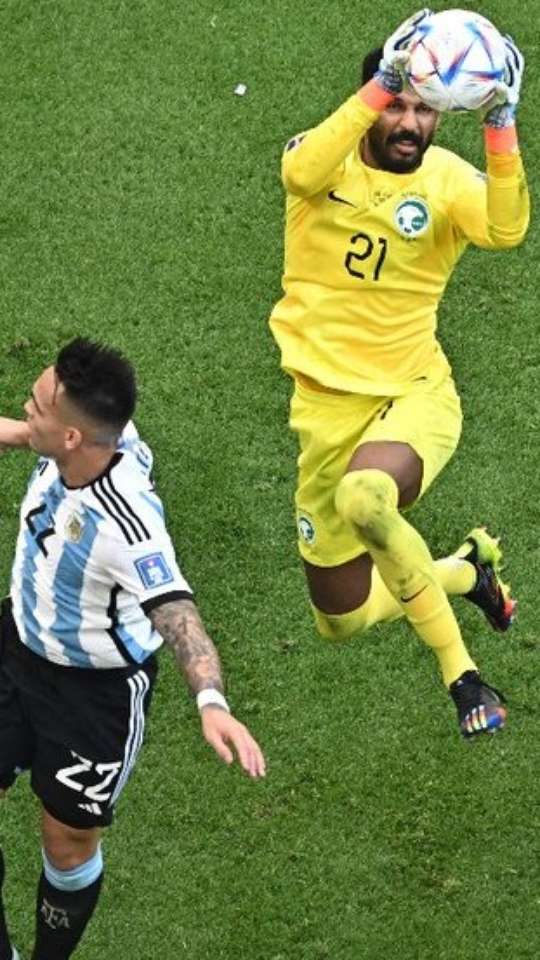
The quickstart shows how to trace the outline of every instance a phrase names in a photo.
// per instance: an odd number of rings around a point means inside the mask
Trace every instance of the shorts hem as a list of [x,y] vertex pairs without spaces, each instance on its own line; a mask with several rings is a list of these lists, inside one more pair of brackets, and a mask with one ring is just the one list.
[[320,558],[316,558],[304,552],[300,544],[298,548],[301,558],[307,562],[315,566],[328,569],[340,566],[369,552],[365,547],[360,547],[353,550],[342,553],[336,558],[334,555],[330,561],[325,561]]
[[34,788],[34,793],[47,813],[64,825],[76,829],[91,829],[95,827],[99,827],[103,828],[111,825],[114,815],[114,811],[111,807],[108,813],[97,817],[91,817],[81,812],[81,815],[75,814],[72,816],[59,811],[52,806],[49,802],[43,800],[39,794]]

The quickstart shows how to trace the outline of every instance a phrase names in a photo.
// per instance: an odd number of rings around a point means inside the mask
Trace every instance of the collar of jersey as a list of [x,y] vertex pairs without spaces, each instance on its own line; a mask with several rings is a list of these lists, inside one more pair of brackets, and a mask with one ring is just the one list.
[[91,486],[99,480],[107,476],[123,457],[123,451],[116,451],[112,457],[108,464],[102,472],[91,480],[84,484],[76,486],[72,486],[68,485],[60,474],[59,475],[62,485],[68,490],[81,490]]

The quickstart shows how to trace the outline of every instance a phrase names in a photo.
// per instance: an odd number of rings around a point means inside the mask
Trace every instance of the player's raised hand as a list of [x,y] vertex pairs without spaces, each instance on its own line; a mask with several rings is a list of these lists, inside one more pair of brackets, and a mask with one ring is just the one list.
[[413,40],[428,17],[432,15],[432,11],[428,8],[424,8],[405,20],[392,34],[384,44],[383,55],[376,78],[387,92],[397,94],[403,90],[404,80],[404,70],[409,58],[409,48]]
[[234,718],[231,714],[217,706],[210,704],[201,709],[201,719],[203,734],[208,743],[212,746],[220,758],[229,765],[234,761],[234,751],[242,768],[252,778],[265,777],[265,761],[261,749],[246,727]]
[[519,102],[520,93],[524,70],[525,61],[523,55],[510,35],[506,35],[504,38],[507,51],[504,79],[504,83],[506,92],[506,102],[516,108]]
[[497,86],[496,92],[487,110],[483,115],[484,122],[489,126],[500,129],[512,125],[515,121],[515,114],[519,103],[520,93],[524,70],[524,58],[511,36],[506,35],[504,39],[506,47],[506,54],[504,78]]

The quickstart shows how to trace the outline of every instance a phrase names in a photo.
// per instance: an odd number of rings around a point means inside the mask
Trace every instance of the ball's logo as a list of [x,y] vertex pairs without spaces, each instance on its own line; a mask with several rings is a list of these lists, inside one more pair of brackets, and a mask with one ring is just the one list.
[[309,545],[313,544],[315,540],[315,531],[312,521],[306,516],[302,514],[298,516],[297,523],[300,537]]
[[429,209],[425,201],[417,197],[409,197],[401,202],[396,209],[394,216],[395,225],[400,233],[407,238],[415,238],[426,232],[430,222],[430,214]]

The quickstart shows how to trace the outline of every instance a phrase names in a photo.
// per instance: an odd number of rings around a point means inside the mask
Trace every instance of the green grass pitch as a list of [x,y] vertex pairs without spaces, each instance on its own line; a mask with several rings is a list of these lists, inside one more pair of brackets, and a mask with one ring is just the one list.
[[[106,882],[101,904],[76,957],[158,960],[485,960],[495,955],[520,960],[537,958],[540,903],[536,774],[539,766],[538,583],[540,572],[537,441],[540,418],[537,286],[540,236],[535,222],[523,247],[500,255],[470,250],[459,266],[442,305],[439,330],[462,392],[466,425],[459,453],[411,517],[438,556],[452,549],[471,525],[484,521],[505,538],[509,575],[520,601],[519,622],[508,637],[492,635],[474,610],[455,604],[467,639],[488,677],[510,697],[509,729],[492,741],[464,745],[432,659],[404,624],[383,626],[351,644],[331,648],[315,636],[295,547],[292,511],[296,447],[287,430],[288,385],[265,322],[280,289],[283,207],[279,176],[280,151],[288,137],[323,118],[355,89],[360,59],[412,10],[409,4],[294,0],[178,0],[1,0],[0,413],[18,416],[31,382],[66,339],[81,332],[124,348],[140,371],[139,428],[157,453],[159,486],[182,562],[226,668],[230,701],[264,746],[269,766],[267,782],[255,784],[221,765],[199,737],[197,715],[165,652],[146,748],[105,842]],[[2,807],[2,843],[8,864],[7,907],[15,941],[28,958],[40,855],[35,802],[23,777]],[[540,164],[537,3],[487,0],[477,7],[515,37],[529,61],[519,128],[533,196]],[[7,589],[19,506],[31,460],[20,452],[0,460],[0,587]],[[444,121],[438,141],[482,165],[482,138],[474,118],[452,117]],[[244,98],[233,94],[237,82],[249,87]]]

